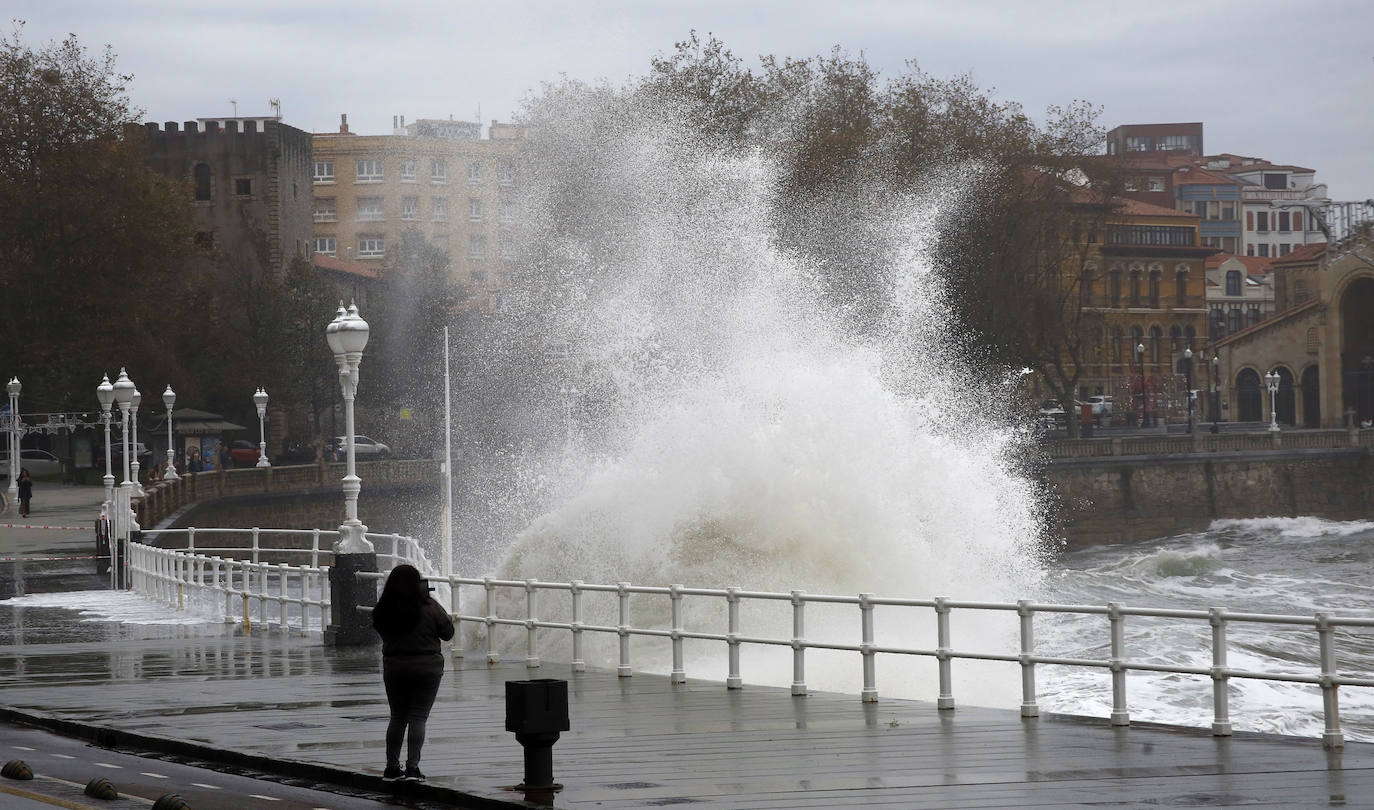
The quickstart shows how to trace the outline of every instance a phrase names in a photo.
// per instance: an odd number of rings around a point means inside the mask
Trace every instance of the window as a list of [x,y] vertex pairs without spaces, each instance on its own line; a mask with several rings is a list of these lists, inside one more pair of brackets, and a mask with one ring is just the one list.
[[1287,175],[1283,173],[1263,173],[1263,185],[1265,189],[1272,190],[1283,190],[1288,188]]
[[1090,306],[1094,305],[1096,268],[1092,263],[1088,263],[1083,266],[1080,283],[1080,306]]
[[431,183],[447,183],[446,162],[441,159],[435,159],[431,161]]
[[331,222],[337,220],[336,201],[334,197],[316,197],[314,200],[314,221],[319,222]]
[[1247,255],[1252,257],[1256,255],[1254,243],[1246,246]]
[[499,253],[502,258],[512,258],[515,254],[515,245],[514,238],[508,234],[504,234],[499,237],[499,241],[498,245]]
[[1207,215],[1208,205],[1207,201],[1198,200],[1193,203],[1193,214],[1201,218],[1206,218]]
[[314,242],[314,252],[320,254],[332,256],[336,256],[336,241],[335,237],[329,236],[324,237],[315,237]]
[[486,253],[486,241],[485,236],[479,235],[471,235],[469,239],[469,249],[468,254],[470,258],[484,258]]
[[1164,183],[1162,178],[1156,177],[1149,177],[1147,187],[1150,192],[1160,192],[1164,191]]
[[1288,255],[1291,251],[1291,243],[1280,243],[1278,246],[1279,251],[1277,256],[1284,256]]
[[1220,209],[1221,211],[1220,219],[1226,221],[1234,221],[1236,218],[1235,204],[1233,202],[1225,201],[1221,203]]
[[1261,232],[1267,232],[1269,229],[1269,221],[1268,212],[1260,211],[1255,212],[1256,231]]
[[384,219],[383,208],[383,197],[360,197],[357,199],[356,218],[359,221],[377,221]]
[[1107,244],[1151,245],[1194,246],[1195,229],[1191,227],[1161,226],[1117,225],[1108,227]]
[[1126,136],[1126,151],[1147,151],[1149,148],[1149,142],[1148,138],[1141,136]]
[[1253,326],[1259,323],[1261,318],[1259,306],[1256,304],[1252,304],[1248,306],[1246,313],[1246,326],[1248,327]]
[[1277,223],[1277,229],[1282,232],[1290,231],[1290,212],[1286,211],[1280,211],[1276,213]]
[[1124,190],[1128,192],[1134,192],[1138,191],[1137,181],[1133,178],[1124,181]]
[[1186,151],[1192,148],[1192,136],[1184,135],[1164,135],[1159,138],[1156,147],[1157,151]]
[[193,169],[194,187],[195,185],[194,198],[197,201],[211,201],[211,171],[209,165],[204,163],[197,163]]
[[487,271],[483,270],[474,270],[470,272],[470,281],[474,284],[485,284],[487,280]]
[[1140,306],[1142,299],[1142,271],[1136,268],[1132,268],[1130,276],[1130,306]]
[[1225,323],[1225,315],[1224,310],[1221,305],[1217,304],[1212,306],[1210,314],[1210,329],[1211,339],[1215,341],[1226,335]]
[[402,182],[415,182],[417,175],[417,161],[413,159],[406,159],[401,162],[400,178]]
[[482,181],[482,164],[479,162],[473,162],[468,164],[468,181],[471,183],[478,183]]
[[1242,275],[1240,271],[1236,270],[1230,270],[1226,272],[1225,283],[1225,294],[1228,296],[1238,296],[1242,295]]
[[1112,355],[1112,361],[1118,363],[1122,362],[1122,349],[1124,342],[1124,335],[1121,327],[1114,327],[1112,330],[1111,342],[1112,341],[1111,351]]
[[335,182],[334,161],[314,161],[314,174],[313,179],[315,183],[331,183]]
[[433,221],[447,221],[447,198],[441,197],[434,197],[432,200],[432,217]]
[[433,248],[445,253],[449,250],[450,242],[449,234],[435,234],[430,241]]
[[515,170],[514,165],[508,162],[504,162],[500,164],[498,172],[498,180],[501,185],[508,185],[514,183],[515,179]]
[[1177,324],[1170,327],[1170,352],[1175,353],[1181,351],[1182,347],[1182,330]]
[[1270,257],[1270,245],[1266,243],[1261,243],[1257,245],[1258,251],[1258,255],[1261,257]]
[[356,163],[356,182],[362,183],[381,182],[383,178],[382,166],[380,160],[358,160]]
[[507,201],[503,201],[499,203],[499,219],[501,223],[509,224],[515,222],[515,203]]
[[360,235],[358,245],[358,254],[359,258],[381,258],[384,254],[384,237],[381,235]]
[[235,178],[234,183],[235,195],[239,197],[251,197],[253,193],[252,189],[253,185],[252,178]]
[[1121,302],[1122,290],[1122,272],[1120,266],[1113,266],[1109,271],[1109,285],[1110,305],[1114,307],[1119,306]]
[[414,220],[418,219],[418,197],[414,196],[407,196],[402,198],[401,217],[404,220]]
[[1295,231],[1304,231],[1302,211],[1292,211],[1292,229]]
[[1232,333],[1242,330],[1242,313],[1240,304],[1233,304],[1229,310],[1228,315],[1228,331]]
[[469,221],[481,221],[483,218],[483,209],[482,200],[477,198],[470,198],[469,203],[469,212],[468,217]]
[[1152,308],[1158,309],[1160,305],[1160,300],[1161,272],[1151,272],[1149,275],[1149,301]]
[[1238,237],[1223,237],[1221,247],[1224,252],[1233,254],[1237,252],[1238,248]]
[[1188,273],[1185,269],[1176,271],[1175,290],[1176,306],[1183,307],[1187,305],[1187,283]]

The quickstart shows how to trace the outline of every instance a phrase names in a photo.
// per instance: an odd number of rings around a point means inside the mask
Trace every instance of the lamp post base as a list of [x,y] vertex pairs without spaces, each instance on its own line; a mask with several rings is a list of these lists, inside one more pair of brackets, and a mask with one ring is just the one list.
[[364,646],[380,644],[380,638],[372,628],[370,612],[359,610],[360,607],[375,607],[377,600],[377,588],[373,580],[359,581],[356,575],[360,572],[377,572],[376,553],[362,553],[336,553],[329,570],[330,588],[330,623],[324,633],[324,644],[331,646]]

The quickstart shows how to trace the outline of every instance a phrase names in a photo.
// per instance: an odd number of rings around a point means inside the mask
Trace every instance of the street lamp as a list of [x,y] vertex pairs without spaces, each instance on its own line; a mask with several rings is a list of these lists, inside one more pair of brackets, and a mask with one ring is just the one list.
[[125,369],[121,368],[120,374],[113,386],[115,400],[119,407],[121,414],[121,422],[123,435],[121,440],[122,454],[122,469],[123,479],[121,483],[121,488],[126,490],[131,489],[129,457],[130,453],[129,442],[129,433],[130,411],[136,388],[135,384],[128,376]]
[[1264,376],[1268,389],[1271,395],[1271,421],[1269,429],[1272,433],[1280,430],[1277,422],[1276,405],[1276,396],[1279,386],[1280,378],[1276,370],[1272,370]]
[[264,427],[264,419],[269,395],[260,387],[253,396],[259,421],[260,427],[259,457],[256,467],[271,467],[267,456]]
[[131,416],[132,432],[130,443],[131,455],[130,461],[132,489],[137,496],[146,496],[141,484],[139,473],[140,467],[137,450],[138,445],[137,438],[137,416],[142,397],[140,392],[135,388],[131,398],[130,412]]
[[369,335],[369,325],[359,316],[356,304],[351,304],[346,311],[341,302],[335,318],[327,327],[326,336],[337,365],[344,403],[345,421],[346,474],[342,481],[346,510],[346,519],[339,529],[339,539],[334,548],[335,554],[366,554],[375,551],[372,545],[366,538],[367,527],[358,520],[357,505],[362,483],[356,473],[354,437],[355,433],[354,402],[359,380],[359,367]]
[[1145,348],[1143,343],[1138,343],[1135,349],[1140,383],[1140,425],[1142,428],[1147,426],[1146,419],[1146,398],[1145,391],[1144,354]]
[[173,408],[176,396],[169,383],[162,396],[163,401],[167,410],[167,437],[168,441],[167,458],[167,467],[163,476],[163,480],[179,480],[176,470],[172,422]]
[[10,411],[10,429],[8,438],[9,452],[9,480],[8,484],[10,504],[18,504],[18,478],[20,467],[20,448],[21,426],[18,405],[19,396],[23,387],[17,377],[13,377],[7,385]]
[[1212,371],[1212,409],[1214,420],[1210,431],[1215,434],[1219,433],[1220,398],[1219,355],[1214,348],[1214,353],[1211,361]]
[[107,518],[112,517],[112,509],[114,477],[111,470],[111,456],[110,452],[111,434],[111,409],[115,399],[114,390],[106,373],[97,389],[97,395],[102,410],[101,421],[104,427],[105,467],[105,473],[103,479],[105,494],[105,513]]
[[1186,379],[1188,419],[1187,431],[1190,435],[1193,431],[1193,401],[1194,397],[1192,373],[1193,355],[1191,348],[1185,348],[1184,355]]

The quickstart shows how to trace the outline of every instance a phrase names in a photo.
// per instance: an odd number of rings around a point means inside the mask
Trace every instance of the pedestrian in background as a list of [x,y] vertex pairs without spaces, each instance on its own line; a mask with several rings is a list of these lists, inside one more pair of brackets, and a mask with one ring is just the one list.
[[[452,639],[456,630],[446,611],[429,594],[427,583],[415,567],[402,563],[391,571],[372,615],[373,626],[383,641],[383,680],[390,710],[390,718],[386,733],[386,761],[383,780],[424,780],[418,765],[425,737],[426,724],[443,675],[444,665],[440,642]],[[400,753],[403,738],[406,744],[405,770],[400,768]]]
[[32,480],[29,472],[26,468],[21,470],[17,482],[19,505],[19,513],[21,517],[28,517],[30,510],[30,504],[32,497]]

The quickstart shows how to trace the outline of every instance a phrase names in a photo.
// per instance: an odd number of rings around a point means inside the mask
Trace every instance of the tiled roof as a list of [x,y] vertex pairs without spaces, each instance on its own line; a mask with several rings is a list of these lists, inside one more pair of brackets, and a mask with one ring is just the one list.
[[374,266],[350,260],[346,260],[324,254],[317,253],[312,256],[312,262],[316,267],[372,279],[380,278],[380,269]]
[[1245,267],[1247,274],[1256,274],[1261,275],[1266,274],[1269,270],[1271,263],[1276,260],[1272,257],[1245,256],[1223,253],[1208,257],[1205,261],[1205,269],[1214,269],[1231,259],[1239,260]]
[[1115,213],[1122,215],[1133,216],[1168,217],[1186,218],[1196,220],[1196,215],[1171,208],[1155,205],[1131,198],[1117,198],[1114,202]]
[[1320,257],[1327,247],[1326,243],[1313,243],[1298,247],[1286,256],[1271,260],[1275,264],[1286,264],[1312,261]]
[[1181,168],[1173,174],[1172,181],[1175,186],[1188,185],[1243,185],[1240,181],[1219,172],[1193,166]]

